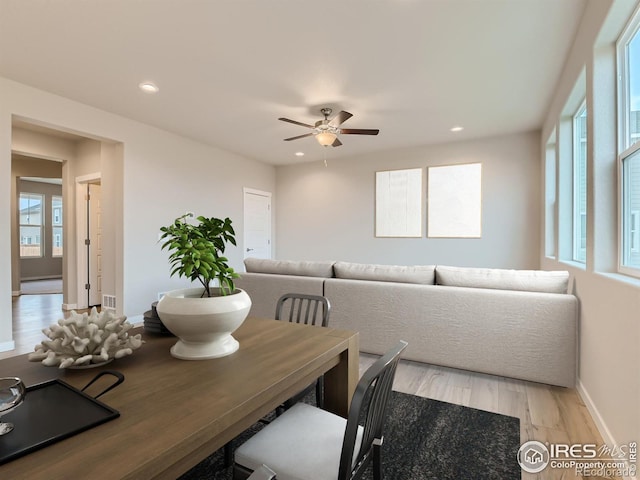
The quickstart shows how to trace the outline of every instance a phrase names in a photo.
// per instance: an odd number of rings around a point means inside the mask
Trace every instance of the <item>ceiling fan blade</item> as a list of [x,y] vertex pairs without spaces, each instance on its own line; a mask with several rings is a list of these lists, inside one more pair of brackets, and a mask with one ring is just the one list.
[[329,123],[330,127],[331,126],[337,127],[347,120],[353,116],[351,113],[344,111],[340,111]]
[[290,123],[297,125],[302,126],[309,128],[314,128],[314,126],[304,123],[289,119],[280,117],[282,118],[278,118],[278,120]]
[[338,147],[342,145],[342,143],[337,137],[334,142],[330,145],[333,147]]
[[349,134],[368,135],[376,135],[379,133],[379,129],[341,129],[340,132],[342,134]]
[[284,141],[290,141],[295,140],[306,137],[311,136],[314,134],[312,133],[307,133],[309,134],[305,134],[297,136],[284,139]]

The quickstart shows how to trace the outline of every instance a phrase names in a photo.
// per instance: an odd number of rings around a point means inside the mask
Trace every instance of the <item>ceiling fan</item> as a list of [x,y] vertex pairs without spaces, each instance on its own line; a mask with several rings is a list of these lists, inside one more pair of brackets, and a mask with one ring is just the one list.
[[315,136],[316,140],[323,146],[330,146],[337,147],[343,145],[337,135],[347,134],[366,135],[378,135],[379,129],[348,129],[340,128],[341,124],[353,116],[350,112],[341,111],[333,118],[329,120],[332,110],[331,108],[323,108],[319,111],[324,115],[324,119],[316,122],[312,125],[281,117],[279,120],[297,125],[303,126],[312,130],[312,132],[306,134],[284,139],[286,141],[290,141],[311,136]]

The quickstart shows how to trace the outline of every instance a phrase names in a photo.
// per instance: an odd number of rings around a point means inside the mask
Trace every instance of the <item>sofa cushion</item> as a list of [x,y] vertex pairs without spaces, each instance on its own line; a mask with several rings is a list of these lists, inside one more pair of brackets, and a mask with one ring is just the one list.
[[428,284],[433,285],[435,280],[434,272],[436,267],[432,265],[424,266],[405,266],[365,264],[342,262],[336,262],[333,267],[336,278],[360,280],[367,280],[391,282],[419,284]]
[[287,275],[307,276],[328,278],[333,277],[333,261],[300,261],[278,260],[266,259],[248,258],[244,260],[246,271],[250,273],[263,273]]
[[436,282],[439,285],[479,288],[511,290],[565,294],[568,290],[569,273],[565,271],[510,270],[506,269],[473,268],[442,266],[438,265],[435,270]]

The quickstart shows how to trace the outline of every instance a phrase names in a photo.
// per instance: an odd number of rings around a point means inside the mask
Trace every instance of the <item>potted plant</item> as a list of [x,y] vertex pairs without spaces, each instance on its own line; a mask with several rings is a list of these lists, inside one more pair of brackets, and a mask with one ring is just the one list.
[[[193,213],[187,213],[176,219],[171,225],[161,228],[162,249],[170,250],[171,276],[177,275],[199,283],[199,287],[168,291],[158,303],[157,312],[165,326],[180,339],[170,350],[174,357],[184,359],[206,359],[229,355],[240,347],[231,334],[242,324],[251,307],[251,300],[245,291],[235,288],[233,280],[239,276],[228,264],[228,259],[223,255],[227,244],[237,245],[231,219],[199,216],[196,223],[188,223]],[[217,280],[218,286],[211,285]]]

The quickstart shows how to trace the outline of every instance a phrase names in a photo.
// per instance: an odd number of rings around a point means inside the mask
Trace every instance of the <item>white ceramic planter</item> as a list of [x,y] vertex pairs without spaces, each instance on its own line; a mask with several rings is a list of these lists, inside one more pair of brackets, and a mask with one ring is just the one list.
[[171,354],[177,358],[187,360],[200,360],[220,357],[228,355],[236,351],[239,347],[238,341],[231,335],[243,322],[247,316],[251,307],[251,299],[244,290],[238,289],[232,294],[223,296],[205,297],[201,298],[202,288],[190,288],[167,292],[157,305],[157,311],[160,318],[166,327],[180,339],[171,349]]

